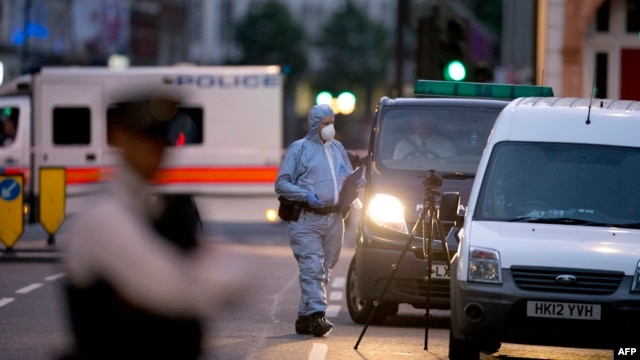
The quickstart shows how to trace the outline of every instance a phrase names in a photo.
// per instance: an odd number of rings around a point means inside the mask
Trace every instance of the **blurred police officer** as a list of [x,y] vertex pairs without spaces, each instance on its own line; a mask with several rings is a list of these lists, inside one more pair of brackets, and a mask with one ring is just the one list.
[[110,143],[120,150],[121,160],[114,178],[103,193],[97,196],[92,206],[72,220],[72,228],[67,245],[66,268],[69,277],[66,286],[69,312],[76,349],[70,358],[97,359],[197,359],[202,353],[203,320],[237,298],[244,285],[237,270],[225,263],[224,271],[210,248],[198,244],[198,224],[197,211],[188,197],[160,196],[153,193],[152,181],[162,163],[168,141],[168,127],[180,100],[172,97],[143,97],[118,104],[109,111],[108,136]]

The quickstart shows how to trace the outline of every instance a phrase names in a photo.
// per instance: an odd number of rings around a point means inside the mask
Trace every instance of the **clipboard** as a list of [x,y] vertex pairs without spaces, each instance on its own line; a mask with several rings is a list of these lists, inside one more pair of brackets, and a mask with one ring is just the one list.
[[358,190],[357,183],[359,179],[363,176],[365,166],[358,166],[344,181],[342,187],[339,194],[339,203],[343,212],[349,209],[354,200],[358,197]]

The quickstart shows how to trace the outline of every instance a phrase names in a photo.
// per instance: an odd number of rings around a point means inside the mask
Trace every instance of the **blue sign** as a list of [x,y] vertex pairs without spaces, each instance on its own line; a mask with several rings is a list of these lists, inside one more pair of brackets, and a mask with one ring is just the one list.
[[21,189],[20,184],[16,180],[12,178],[1,180],[0,185],[0,198],[6,201],[12,201],[16,199],[20,195]]

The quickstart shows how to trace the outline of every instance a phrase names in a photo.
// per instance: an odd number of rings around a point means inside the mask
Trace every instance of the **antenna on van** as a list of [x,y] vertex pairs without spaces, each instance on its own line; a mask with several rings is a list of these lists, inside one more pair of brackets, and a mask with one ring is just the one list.
[[587,118],[585,123],[587,124],[587,125],[591,123],[590,118],[590,113],[592,105],[592,101],[594,96],[594,94],[596,91],[596,80],[597,74],[594,74],[592,89],[591,93],[590,98],[588,109],[588,113]]

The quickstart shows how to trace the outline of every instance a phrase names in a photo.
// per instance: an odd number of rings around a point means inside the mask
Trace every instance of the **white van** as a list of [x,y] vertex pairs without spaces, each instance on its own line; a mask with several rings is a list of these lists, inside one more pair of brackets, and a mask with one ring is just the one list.
[[480,352],[495,352],[502,342],[610,349],[626,344],[638,344],[636,330],[640,321],[640,101],[552,97],[548,98],[520,98],[511,102],[499,115],[482,157],[472,189],[463,226],[458,234],[459,248],[451,264],[451,296],[450,359],[478,359]]

